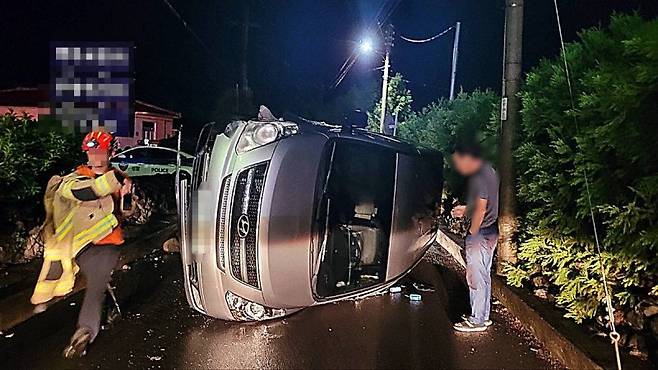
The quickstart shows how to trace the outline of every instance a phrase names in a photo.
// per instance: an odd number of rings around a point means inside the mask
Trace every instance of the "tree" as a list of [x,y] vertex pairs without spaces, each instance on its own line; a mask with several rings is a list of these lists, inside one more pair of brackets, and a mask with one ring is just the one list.
[[[387,114],[395,115],[393,114],[398,111],[398,123],[404,120],[412,113],[411,104],[413,100],[411,92],[406,86],[406,82],[403,78],[403,74],[397,73],[388,81],[387,104]],[[380,132],[380,124],[379,120],[381,109],[381,102],[378,98],[372,110],[368,112],[368,130],[375,132]]]
[[[398,132],[400,137],[419,145],[425,146],[440,151],[444,156],[448,156],[457,142],[477,142],[483,146],[485,157],[493,161],[496,157],[497,147],[497,118],[499,97],[490,90],[481,91],[477,90],[470,93],[460,92],[453,101],[441,99],[425,108],[420,112],[411,114],[399,127]],[[449,160],[446,160],[446,169],[444,173],[447,189],[451,196],[458,198],[462,196],[465,184],[463,178],[453,171]]]
[[45,123],[35,121],[26,114],[19,116],[12,112],[0,116],[0,185],[0,203],[5,207],[16,203],[31,202],[35,197],[40,196],[49,176],[63,170],[70,170],[77,164],[81,163],[82,154],[79,145],[79,141],[74,137],[52,129],[51,124],[46,127]]
[[521,144],[515,152],[518,165],[518,191],[523,241],[519,247],[519,265],[508,267],[510,282],[518,286],[538,274],[548,278],[556,292],[556,302],[567,310],[567,316],[579,320],[593,317],[601,307],[603,293],[598,257],[595,251],[593,233],[584,175],[588,175],[592,202],[604,251],[603,258],[617,306],[632,307],[650,294],[658,295],[658,184],[658,158],[655,151],[658,134],[655,124],[658,118],[658,20],[647,22],[636,16],[613,16],[608,30],[590,29],[580,33],[580,41],[566,45],[566,55],[569,62],[575,96],[575,110],[571,106],[564,68],[559,56],[544,61],[528,74],[522,96],[524,110],[520,136]]
[[75,165],[82,163],[83,154],[80,148],[81,139],[62,132],[59,122],[36,121],[26,114],[19,116],[11,112],[0,115],[0,217],[3,221],[0,225],[0,264],[22,255],[29,229],[36,225],[43,216],[42,200],[44,188],[50,176],[72,170]]

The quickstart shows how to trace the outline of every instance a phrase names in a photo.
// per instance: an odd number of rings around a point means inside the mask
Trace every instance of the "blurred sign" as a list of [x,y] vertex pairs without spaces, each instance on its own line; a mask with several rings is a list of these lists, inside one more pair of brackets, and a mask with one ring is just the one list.
[[131,136],[133,126],[132,97],[132,75],[133,45],[125,43],[51,43],[51,112],[64,128],[79,133],[85,133],[94,130],[101,130],[115,133],[119,136]]
[[507,113],[508,99],[507,97],[503,97],[501,101],[501,111],[500,113],[502,122],[507,120]]
[[386,115],[385,119],[385,123],[388,128],[392,130],[395,129],[397,124],[394,117],[391,115]]
[[390,135],[394,135],[396,131],[397,127],[397,123],[395,118],[393,115],[387,114],[385,117],[385,121],[384,121],[386,129],[386,134]]

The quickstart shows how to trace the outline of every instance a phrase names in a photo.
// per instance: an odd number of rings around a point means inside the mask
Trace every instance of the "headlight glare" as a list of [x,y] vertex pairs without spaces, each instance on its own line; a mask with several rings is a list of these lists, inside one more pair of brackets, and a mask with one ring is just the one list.
[[253,135],[253,139],[256,144],[260,145],[264,145],[272,142],[276,140],[279,136],[279,131],[276,125],[272,124],[266,124],[256,128]]
[[246,305],[245,306],[245,311],[247,314],[247,316],[257,319],[257,320],[262,318],[266,315],[266,311],[264,306],[254,303],[250,303]]
[[267,320],[277,318],[285,315],[285,309],[278,309],[267,307],[240,297],[229,291],[226,292],[226,301],[232,315],[236,320],[243,321],[256,321]]
[[295,134],[298,132],[298,127],[295,123],[289,122],[271,122],[249,121],[241,134],[236,147],[237,154],[241,154],[267,144],[271,143],[275,141]]

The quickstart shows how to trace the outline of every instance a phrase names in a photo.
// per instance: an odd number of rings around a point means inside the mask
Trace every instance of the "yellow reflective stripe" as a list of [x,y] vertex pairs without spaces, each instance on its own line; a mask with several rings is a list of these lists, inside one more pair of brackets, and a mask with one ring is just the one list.
[[106,175],[102,175],[95,180],[95,184],[99,187],[100,191],[104,194],[109,194],[111,191],[111,186],[108,181]]
[[83,246],[92,241],[99,236],[104,232],[113,230],[112,229],[113,225],[109,224],[104,227],[97,230],[97,231],[90,235],[82,239],[73,242],[73,247],[76,251],[77,254],[77,248]]
[[56,234],[56,240],[58,241],[62,241],[71,230],[73,225],[72,223],[69,223],[67,227],[65,229],[61,230],[61,233]]
[[106,216],[100,221],[93,226],[77,234],[74,238],[74,242],[81,239],[86,237],[89,234],[93,234],[97,232],[99,228],[100,229],[106,226],[106,224],[111,223],[111,222],[114,217],[112,214]]
[[57,227],[56,232],[57,232],[61,229],[68,223],[72,220],[74,213],[72,209],[67,216],[64,219],[60,225],[60,226]]
[[74,238],[73,243],[74,248],[75,248],[92,240],[97,237],[109,228],[118,225],[118,222],[114,216],[115,215],[110,214],[96,224],[92,227],[82,232],[77,234]]
[[69,212],[69,213],[65,218],[61,224],[56,228],[56,240],[61,241],[67,233],[71,230],[72,224],[72,219],[74,214],[74,210],[73,210]]

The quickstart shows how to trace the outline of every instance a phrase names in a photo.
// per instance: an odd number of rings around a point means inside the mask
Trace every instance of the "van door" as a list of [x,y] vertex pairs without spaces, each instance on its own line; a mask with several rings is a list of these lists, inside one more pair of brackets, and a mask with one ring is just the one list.
[[443,160],[440,154],[434,152],[417,155],[398,153],[396,159],[396,171],[395,188],[387,275],[386,280],[392,280],[409,270],[423,255],[434,240],[443,186],[442,170],[443,166]]

